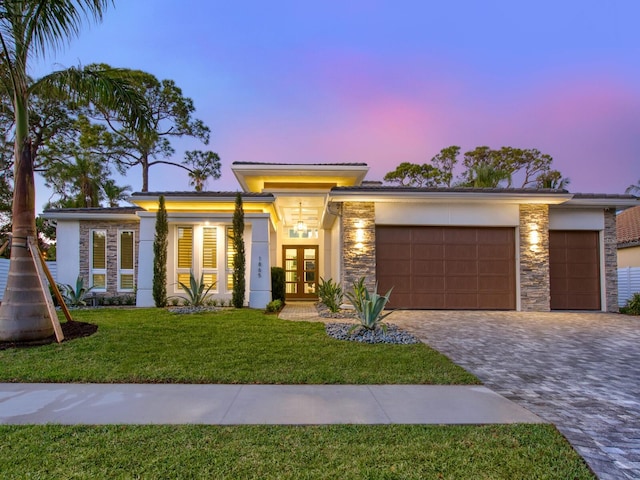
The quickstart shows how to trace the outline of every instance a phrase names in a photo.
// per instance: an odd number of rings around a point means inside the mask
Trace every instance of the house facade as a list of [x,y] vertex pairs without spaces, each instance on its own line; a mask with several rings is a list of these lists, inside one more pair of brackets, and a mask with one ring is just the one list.
[[[231,168],[241,188],[245,215],[246,305],[262,309],[271,299],[270,267],[277,266],[285,269],[287,300],[315,300],[317,283],[320,277],[340,282],[346,290],[363,275],[371,287],[377,282],[380,292],[393,288],[389,307],[423,309],[475,309],[532,311],[565,310],[617,311],[616,211],[636,204],[637,198],[630,195],[598,195],[574,194],[559,190],[390,187],[366,180],[367,164],[268,164],[236,161]],[[58,283],[73,283],[80,274],[98,295],[135,295],[137,306],[152,306],[153,246],[159,195],[165,196],[169,227],[167,286],[169,296],[181,296],[180,282],[188,281],[190,270],[213,286],[210,295],[221,300],[230,300],[233,250],[231,240],[235,192],[152,192],[133,194],[130,200],[136,207],[109,209],[71,209],[46,211],[43,216],[57,220]]]

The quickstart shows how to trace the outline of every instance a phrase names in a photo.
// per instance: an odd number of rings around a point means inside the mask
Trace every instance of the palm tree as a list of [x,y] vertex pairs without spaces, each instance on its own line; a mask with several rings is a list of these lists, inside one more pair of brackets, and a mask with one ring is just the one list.
[[11,93],[14,121],[14,187],[12,211],[13,216],[11,261],[6,290],[0,309],[0,340],[17,341],[42,339],[50,336],[53,331],[46,307],[44,291],[40,287],[35,268],[28,249],[24,248],[28,237],[36,238],[35,213],[34,158],[29,130],[29,107],[31,94],[49,95],[106,105],[119,110],[137,126],[147,123],[144,100],[131,87],[119,69],[88,72],[73,68],[52,73],[31,84],[27,75],[28,60],[58,49],[78,33],[83,20],[101,21],[104,11],[112,4],[113,0],[1,0],[0,5],[0,62],[5,70],[0,77],[5,89]]

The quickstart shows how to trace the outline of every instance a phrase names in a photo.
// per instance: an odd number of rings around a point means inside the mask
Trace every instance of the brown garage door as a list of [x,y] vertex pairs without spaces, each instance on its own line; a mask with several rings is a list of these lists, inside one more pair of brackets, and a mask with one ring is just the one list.
[[395,308],[437,309],[515,309],[515,232],[513,228],[435,227],[412,227],[380,226],[376,229],[376,273],[380,291],[384,294],[389,288],[394,287],[389,306]]
[[600,298],[599,235],[598,231],[550,231],[549,241],[550,257],[550,269],[551,309],[564,310],[601,310]]

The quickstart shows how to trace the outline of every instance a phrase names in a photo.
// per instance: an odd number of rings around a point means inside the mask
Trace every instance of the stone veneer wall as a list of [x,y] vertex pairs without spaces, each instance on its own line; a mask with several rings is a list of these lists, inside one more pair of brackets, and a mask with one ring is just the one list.
[[[520,257],[520,283],[521,311],[550,311],[550,281],[549,258],[549,205],[520,205],[519,225]],[[532,237],[537,237],[537,244],[532,244]]]
[[118,283],[117,278],[118,266],[117,259],[118,237],[118,231],[123,230],[133,230],[135,239],[134,250],[134,285],[137,285],[139,241],[139,222],[113,221],[80,221],[80,275],[84,280],[86,286],[91,284],[89,276],[90,256],[90,231],[98,229],[106,230],[107,234],[107,293],[97,292],[98,295],[119,295],[117,288]]
[[376,276],[375,224],[375,204],[371,202],[344,202],[341,208],[342,252],[341,281],[344,291],[351,290],[353,282],[364,276],[366,280],[366,285],[371,289],[375,288]]
[[604,253],[605,275],[606,302],[605,309],[608,312],[619,312],[618,301],[618,285],[617,262],[617,243],[616,220],[616,213],[615,209],[608,209],[604,211]]

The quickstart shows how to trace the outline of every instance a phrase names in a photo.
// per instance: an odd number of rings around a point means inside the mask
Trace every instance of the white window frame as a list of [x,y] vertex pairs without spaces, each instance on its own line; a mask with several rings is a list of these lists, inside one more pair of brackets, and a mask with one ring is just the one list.
[[[222,294],[232,292],[227,287],[227,246],[228,242],[226,237],[228,224],[176,224],[174,231],[174,256],[173,263],[174,267],[173,272],[174,277],[173,288],[173,293],[178,294],[185,292],[180,286],[178,280],[179,274],[189,274],[189,270],[193,270],[194,275],[198,280],[202,274],[215,274],[216,282],[213,287],[209,290],[209,294]],[[178,268],[178,240],[180,228],[192,228],[192,234],[191,268]],[[216,233],[216,268],[206,268],[203,266],[204,252],[204,228],[215,229]]]
[[[117,247],[117,274],[118,292],[134,292],[136,283],[135,270],[135,230],[131,229],[122,229],[118,230]],[[132,234],[132,269],[121,269],[121,244],[122,234],[129,232]],[[121,281],[121,275],[133,275],[133,288],[129,289],[122,288]]]
[[[89,274],[90,286],[93,286],[93,279],[94,275],[104,275],[105,281],[104,288],[94,288],[93,292],[106,292],[108,287],[108,278],[107,274],[108,260],[108,238],[106,229],[91,229],[89,239],[89,250],[90,254],[89,259]],[[94,268],[93,264],[94,262],[94,233],[98,232],[103,232],[105,241],[104,244],[104,262],[105,268]]]

